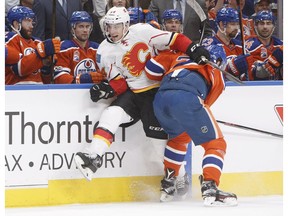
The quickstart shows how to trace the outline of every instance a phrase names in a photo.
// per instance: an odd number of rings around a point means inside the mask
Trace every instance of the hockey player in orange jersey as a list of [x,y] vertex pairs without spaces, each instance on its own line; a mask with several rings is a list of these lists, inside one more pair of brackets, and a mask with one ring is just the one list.
[[92,31],[93,27],[93,22],[91,16],[85,11],[74,11],[70,19],[71,31],[73,38],[72,40],[64,40],[61,44],[61,50],[57,57],[57,62],[54,68],[54,84],[87,83],[98,83],[103,80],[105,75],[102,73],[97,71],[96,60],[96,55],[99,44],[95,42],[89,41],[89,37]]
[[[192,61],[184,53],[167,51],[153,58],[148,61],[145,68],[147,75],[150,79],[157,80],[162,79],[160,87],[155,96],[153,105],[155,114],[160,124],[168,135],[169,139],[164,154],[164,162],[165,176],[161,182],[161,202],[170,201],[174,198],[176,178],[187,151],[187,144],[192,138],[194,145],[203,147],[205,152],[202,163],[203,175],[200,176],[201,190],[205,206],[228,206],[237,205],[237,197],[235,194],[221,191],[217,187],[220,182],[220,177],[224,162],[224,158],[226,151],[226,142],[220,129],[210,109],[210,107],[217,99],[225,88],[225,82],[222,73],[217,69],[213,68],[209,65],[199,65]],[[210,51],[211,60],[225,67],[226,56],[222,47],[213,45],[206,48]]]
[[42,42],[36,39],[32,36],[32,32],[35,24],[35,16],[34,12],[30,9],[26,7],[22,6],[14,6],[8,11],[7,18],[13,30],[12,32],[8,32],[5,37],[5,41],[8,48],[15,51],[17,57],[20,53],[20,57],[18,62],[9,63],[9,55],[13,56],[14,54],[8,52],[8,58],[5,64],[5,85],[22,84],[42,84],[50,81],[49,75],[51,70],[48,70],[52,62],[51,60],[51,56],[60,51],[60,40],[56,38],[46,40]]

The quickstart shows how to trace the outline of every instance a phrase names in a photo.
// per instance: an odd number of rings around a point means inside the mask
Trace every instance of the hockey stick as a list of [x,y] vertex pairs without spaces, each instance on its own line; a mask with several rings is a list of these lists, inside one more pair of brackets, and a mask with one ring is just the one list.
[[238,128],[242,129],[249,130],[265,134],[281,138],[283,138],[283,135],[270,132],[266,131],[253,128],[245,126],[232,123],[222,121],[218,120],[215,120],[219,123],[224,124],[224,125]]
[[242,11],[240,7],[240,0],[236,0],[237,4],[238,11],[239,15],[239,21],[240,29],[240,33],[242,44],[242,52],[245,56],[246,53],[245,46],[245,41],[244,32],[242,20],[243,16],[242,18]]
[[227,79],[235,83],[240,85],[244,85],[244,82],[243,82],[236,77],[226,71],[222,69],[216,64],[215,63],[210,61],[204,57],[202,55],[202,61],[221,71],[225,76]]
[[187,0],[186,3],[196,12],[199,17],[202,23],[203,22],[204,22],[200,37],[199,44],[201,44],[204,36],[204,31],[206,27],[206,22],[204,21],[208,18],[207,17],[204,11],[196,0]]
[[[52,33],[52,38],[54,38],[56,34],[56,1],[58,0],[53,0],[52,5],[52,27],[51,25]],[[55,83],[54,82],[54,64],[55,58],[54,60],[54,55],[52,55],[52,62],[50,67],[51,75],[51,84]]]

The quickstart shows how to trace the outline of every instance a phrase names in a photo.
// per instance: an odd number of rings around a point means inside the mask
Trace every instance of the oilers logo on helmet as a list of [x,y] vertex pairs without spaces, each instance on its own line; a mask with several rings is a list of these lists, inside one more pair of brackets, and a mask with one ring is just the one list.
[[209,51],[210,55],[210,60],[215,63],[221,68],[223,69],[225,68],[227,63],[227,59],[226,54],[223,48],[223,47],[215,45],[211,45],[206,47],[205,48]]
[[163,21],[161,22],[163,23],[167,20],[171,19],[175,19],[180,21],[182,24],[182,14],[178,11],[174,9],[167,9],[169,10],[165,10],[163,13],[162,18]]
[[35,14],[30,8],[22,6],[15,6],[11,8],[10,9],[7,14],[7,18],[11,26],[12,24],[13,26],[13,22],[16,21],[20,23],[25,19],[32,19],[34,23],[32,24],[36,24],[36,18]]
[[218,25],[221,21],[222,22],[225,24],[229,22],[239,22],[239,15],[237,10],[233,8],[224,8],[226,7],[222,8],[217,12],[216,18],[215,20]]
[[275,18],[272,13],[271,11],[266,11],[264,10],[259,12],[255,15],[254,20],[254,22],[257,23],[260,21],[269,20],[267,21],[272,21],[273,24],[275,24]]
[[70,20],[69,21],[71,25],[72,25],[76,24],[80,22],[84,22],[93,23],[93,21],[90,15],[85,11],[74,11],[71,16]]

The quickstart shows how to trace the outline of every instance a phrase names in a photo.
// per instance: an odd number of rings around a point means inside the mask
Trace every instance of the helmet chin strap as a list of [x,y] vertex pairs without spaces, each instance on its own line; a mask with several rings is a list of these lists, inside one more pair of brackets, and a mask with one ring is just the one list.
[[254,28],[256,33],[258,37],[265,40],[270,38],[272,35],[274,31],[275,27],[276,26],[274,26],[270,34],[266,37],[261,36],[256,28]]
[[17,30],[13,25],[10,25],[13,30],[18,34],[21,36],[22,36],[20,32],[22,28],[21,22],[20,24],[19,22],[19,26]]
[[224,28],[222,31],[220,27],[217,23],[218,30],[224,35],[226,39],[230,41],[230,37],[227,36],[226,29],[226,24],[223,24]]
[[[71,26],[72,32],[73,39],[74,37],[77,41],[81,42],[77,37],[75,33],[75,29],[76,25],[74,24],[75,25]],[[91,25],[91,31],[90,29],[89,38],[91,33],[92,33],[93,29],[93,28]]]

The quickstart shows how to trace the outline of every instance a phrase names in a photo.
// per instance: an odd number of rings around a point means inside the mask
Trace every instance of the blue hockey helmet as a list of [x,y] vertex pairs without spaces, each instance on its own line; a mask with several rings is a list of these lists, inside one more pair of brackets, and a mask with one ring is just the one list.
[[73,26],[78,23],[81,22],[87,22],[92,24],[93,22],[93,21],[90,15],[85,11],[74,11],[71,16],[70,20],[69,21],[71,26]]
[[224,69],[227,63],[227,59],[226,54],[222,46],[214,45],[210,45],[206,47],[205,48],[209,51],[210,55],[210,60],[215,63],[221,68]]
[[143,23],[145,21],[145,17],[143,12],[142,9],[143,8],[137,7],[130,7],[127,9],[130,17],[130,24]]
[[218,25],[221,21],[225,24],[227,24],[229,22],[239,22],[239,14],[237,10],[233,8],[225,7],[221,8],[217,13],[216,18],[215,20]]
[[182,24],[182,20],[183,20],[181,12],[178,11],[174,9],[167,9],[169,10],[165,10],[163,13],[162,18],[162,23],[163,23],[167,20],[171,19],[175,19],[180,21]]
[[7,14],[7,19],[10,25],[12,26],[14,21],[16,21],[20,23],[25,19],[32,19],[34,24],[36,24],[36,18],[35,14],[30,8],[23,6],[15,6],[11,8],[10,9]]
[[257,23],[260,21],[266,20],[271,21],[272,21],[273,24],[275,24],[275,17],[274,17],[272,12],[270,11],[268,11],[264,10],[259,12],[255,15],[254,20],[254,22]]
[[145,23],[147,23],[151,21],[159,22],[158,21],[157,17],[151,12],[152,11],[146,10],[146,13],[144,9],[145,19]]

